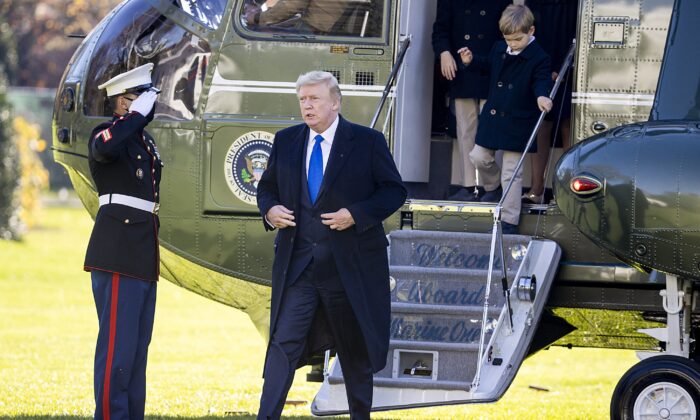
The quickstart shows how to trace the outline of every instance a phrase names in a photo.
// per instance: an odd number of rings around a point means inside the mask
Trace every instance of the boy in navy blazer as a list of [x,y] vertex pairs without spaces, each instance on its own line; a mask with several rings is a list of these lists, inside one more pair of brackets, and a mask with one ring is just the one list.
[[[467,47],[458,50],[462,63],[473,71],[490,71],[489,96],[480,115],[475,147],[470,154],[470,158],[481,175],[486,192],[480,201],[495,202],[500,200],[503,189],[513,177],[513,184],[504,201],[502,215],[503,233],[516,233],[520,215],[522,187],[522,170],[513,174],[540,113],[550,111],[553,103],[548,96],[552,86],[550,58],[534,39],[534,16],[525,5],[511,5],[505,9],[499,21],[499,27],[505,40],[496,42],[488,57],[474,56]],[[500,169],[495,160],[495,150],[503,150],[503,159]]]

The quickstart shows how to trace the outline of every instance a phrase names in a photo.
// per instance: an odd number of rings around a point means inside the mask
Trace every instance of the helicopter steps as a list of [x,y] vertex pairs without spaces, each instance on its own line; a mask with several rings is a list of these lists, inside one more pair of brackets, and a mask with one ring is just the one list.
[[[479,363],[479,351],[486,294],[491,234],[401,230],[390,233],[391,316],[389,349],[385,368],[375,374],[373,409],[384,409],[443,404],[453,401],[474,402],[488,398],[495,400],[505,391],[520,364],[534,332],[532,314],[533,302],[521,302],[517,299],[513,279],[537,273],[537,299],[541,311],[559,260],[559,249],[555,242],[536,240],[520,235],[503,236],[508,282],[511,286],[511,302],[515,320],[520,318],[528,325],[504,335],[506,325],[504,307],[505,299],[502,287],[500,258],[494,258],[494,268],[489,292],[484,343],[489,343],[495,333],[502,343],[495,342],[483,347],[492,351],[483,358],[487,362],[481,366],[483,382],[494,388],[494,378],[485,378],[485,364],[497,368],[488,372],[508,379],[503,370],[513,374],[496,399],[472,385]],[[312,412],[317,415],[339,414],[348,410],[340,363],[336,358],[312,406]],[[502,348],[517,338],[527,339],[522,350]],[[504,358],[522,352],[518,361]]]

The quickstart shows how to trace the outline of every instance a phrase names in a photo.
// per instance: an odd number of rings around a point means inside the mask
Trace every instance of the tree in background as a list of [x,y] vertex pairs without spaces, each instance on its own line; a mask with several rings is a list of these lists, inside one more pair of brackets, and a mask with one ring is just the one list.
[[[16,70],[6,71],[10,86],[57,87],[70,58],[80,43],[81,38],[69,38],[68,35],[87,35],[108,12],[118,4],[121,0],[1,0],[0,5],[0,26],[7,26],[13,37],[13,42],[17,52],[16,61]],[[0,56],[0,62],[4,57]]]
[[49,174],[39,157],[39,153],[43,152],[46,148],[46,141],[40,138],[40,129],[38,125],[29,122],[21,116],[15,116],[13,120],[14,140],[18,153],[19,163],[19,183],[18,188],[15,192],[15,196],[18,201],[19,228],[22,232],[35,226],[37,222],[37,211],[40,206],[41,194],[47,190],[49,182]]
[[6,90],[7,86],[56,87],[70,58],[80,43],[80,39],[68,38],[69,34],[85,35],[117,4],[119,0],[76,0],[69,2],[62,0],[1,0],[0,5],[0,239],[19,239],[26,228],[31,227],[41,191],[47,187],[47,173],[36,155],[46,147],[38,132],[37,126],[12,113],[7,100]]
[[2,6],[0,6],[0,238],[9,239],[17,237],[19,233],[19,220],[15,193],[17,189],[19,180],[19,162],[17,148],[12,138],[11,119],[10,107],[6,100],[6,88],[8,84],[8,76],[13,75],[16,64],[16,55],[10,26],[3,13]]

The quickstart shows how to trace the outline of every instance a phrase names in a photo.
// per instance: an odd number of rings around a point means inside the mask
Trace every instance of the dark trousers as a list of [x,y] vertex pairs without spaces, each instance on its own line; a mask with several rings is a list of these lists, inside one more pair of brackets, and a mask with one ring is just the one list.
[[283,296],[276,328],[271,337],[264,372],[265,378],[262,393],[258,419],[279,419],[299,360],[304,350],[308,334],[316,311],[320,309],[324,311],[334,339],[343,374],[351,417],[353,419],[369,419],[372,402],[373,382],[373,372],[359,325],[344,291],[324,284],[324,279],[314,276],[313,261],[292,285],[287,286]]
[[144,418],[146,391],[146,371],[148,347],[151,340],[155,310],[157,283],[133,278],[115,273],[94,270],[91,272],[93,293],[98,315],[99,326],[94,365],[95,419],[121,419],[140,420]]

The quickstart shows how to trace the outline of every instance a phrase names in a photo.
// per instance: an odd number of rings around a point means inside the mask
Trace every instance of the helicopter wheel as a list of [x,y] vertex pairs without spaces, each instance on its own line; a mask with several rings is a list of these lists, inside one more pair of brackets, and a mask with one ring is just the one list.
[[700,412],[700,364],[679,356],[656,356],[640,362],[628,370],[618,383],[612,396],[610,411],[611,419],[617,420],[658,419],[697,419]]

